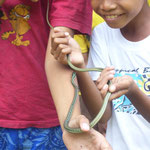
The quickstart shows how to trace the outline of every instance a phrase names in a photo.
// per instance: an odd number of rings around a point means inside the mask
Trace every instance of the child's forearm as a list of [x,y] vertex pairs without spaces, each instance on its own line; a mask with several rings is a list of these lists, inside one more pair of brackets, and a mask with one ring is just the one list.
[[150,122],[150,99],[147,95],[142,92],[136,84],[135,82],[130,89],[130,90],[126,95],[130,100],[132,103],[137,109],[140,113],[146,120]]
[[[101,95],[95,84],[91,78],[88,72],[77,72],[77,76],[79,85],[81,92],[83,100],[88,109],[89,112],[92,116],[96,116],[100,109],[103,103],[103,100]],[[102,123],[103,121],[103,123],[108,121],[111,116],[111,102],[109,102],[106,110],[101,120]]]
[[[55,104],[59,119],[62,128],[63,130],[63,127],[64,121],[66,117],[70,106],[73,99],[74,93],[74,89],[72,85],[71,84],[71,79],[72,71],[65,66],[66,65],[61,65],[60,63],[55,60],[54,60],[53,56],[49,56],[52,55],[49,53],[46,59],[46,64],[45,66],[48,82],[53,99]],[[79,103],[78,103],[75,108],[74,111],[74,116],[76,116],[80,114],[80,112]]]
[[[66,117],[70,106],[73,99],[74,93],[74,89],[71,83],[72,70],[66,66],[61,64],[56,60],[54,58],[52,54],[51,56],[51,38],[50,36],[49,40],[46,54],[45,67],[47,78],[51,93],[55,104],[59,119],[62,128],[63,130],[63,127],[64,121]],[[78,116],[80,113],[80,106],[78,102],[74,110],[73,117],[76,116]]]

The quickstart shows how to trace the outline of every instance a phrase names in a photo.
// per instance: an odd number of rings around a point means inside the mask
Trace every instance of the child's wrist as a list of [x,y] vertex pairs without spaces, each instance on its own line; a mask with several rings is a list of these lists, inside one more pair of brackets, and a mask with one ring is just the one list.
[[130,87],[130,89],[129,87],[127,94],[126,92],[126,96],[130,99],[130,98],[135,92],[137,88],[137,86],[134,80],[133,79]]
[[[85,63],[81,64],[75,67],[79,67],[77,68],[82,69],[86,68],[86,66]],[[82,71],[76,70],[76,72],[80,72]]]

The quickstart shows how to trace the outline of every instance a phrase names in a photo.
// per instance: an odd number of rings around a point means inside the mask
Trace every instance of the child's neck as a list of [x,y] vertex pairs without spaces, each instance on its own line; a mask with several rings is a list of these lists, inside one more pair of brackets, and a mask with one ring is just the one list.
[[135,42],[140,41],[144,39],[150,35],[150,22],[149,24],[145,24],[141,23],[138,28],[136,25],[135,27],[133,26],[129,28],[125,28],[121,29],[121,32],[122,34],[127,40]]
[[140,14],[136,17],[127,25],[123,28],[122,27],[121,32],[126,39],[130,41],[134,41],[134,42],[143,40],[144,39],[148,36],[150,35],[150,7],[149,7],[146,5],[142,10]]

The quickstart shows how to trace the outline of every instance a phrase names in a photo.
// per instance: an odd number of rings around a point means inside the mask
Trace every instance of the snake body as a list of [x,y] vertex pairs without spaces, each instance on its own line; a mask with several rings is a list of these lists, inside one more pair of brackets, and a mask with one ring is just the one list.
[[[79,128],[73,128],[69,127],[69,123],[73,112],[74,106],[76,102],[78,95],[78,87],[75,83],[74,81],[76,77],[76,73],[74,72],[73,72],[72,76],[72,80],[71,81],[73,86],[75,90],[75,92],[73,100],[70,107],[64,123],[64,129],[71,133],[82,133],[82,130]],[[99,112],[95,118],[90,122],[90,128],[93,128],[99,121],[103,115],[106,109],[108,102],[109,99],[111,95],[110,91],[109,93],[108,91],[105,97],[101,108]],[[68,66],[69,64],[70,68],[74,70],[75,71],[86,72],[92,71],[96,71],[100,72],[104,69],[102,68],[79,68],[75,66],[70,62],[69,55],[67,57]],[[47,10],[46,19],[48,24],[51,29],[53,29],[53,27],[50,23],[48,19],[49,5],[49,0],[48,1]],[[110,82],[109,83],[110,85]]]
[[[70,107],[66,118],[64,123],[64,127],[68,132],[73,133],[80,133],[83,131],[79,128],[73,128],[69,127],[69,122],[71,118],[74,107],[78,94],[78,87],[75,83],[74,81],[76,77],[76,73],[74,72],[73,71],[72,77],[72,81],[71,81],[73,86],[75,90],[75,92],[73,100]],[[99,112],[95,118],[90,122],[90,128],[93,128],[99,121],[103,115],[106,109],[108,102],[109,99],[111,95],[110,91],[109,93],[108,91],[105,97],[101,108]],[[101,72],[103,69],[104,68],[79,68],[75,66],[70,62],[69,55],[67,56],[68,64],[70,67],[72,69],[76,71],[84,72],[95,71]],[[110,82],[109,83],[110,85]]]

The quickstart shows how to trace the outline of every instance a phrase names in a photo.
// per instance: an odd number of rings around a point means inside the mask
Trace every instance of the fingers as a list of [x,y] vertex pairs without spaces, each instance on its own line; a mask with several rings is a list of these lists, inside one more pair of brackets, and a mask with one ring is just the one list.
[[69,41],[69,39],[67,38],[69,35],[69,33],[68,32],[64,32],[58,29],[54,29],[53,33],[52,31],[51,39],[52,37],[51,41],[51,45],[52,49],[51,52],[54,56],[57,51],[58,46],[61,46],[58,44],[68,45]]
[[68,48],[64,48],[61,52],[60,55],[59,55],[57,60],[60,62],[64,63],[62,64],[67,64],[67,56],[66,58],[67,54],[71,53],[71,51],[70,47],[66,47]]
[[80,118],[79,123],[80,123],[80,127],[82,131],[86,131],[85,132],[90,130],[89,121],[86,117],[82,115]]
[[53,54],[55,59],[58,59],[60,57],[61,53],[67,54],[65,53],[69,52],[70,52],[70,51],[67,45],[63,44],[59,44],[54,53],[55,54]]
[[103,98],[104,98],[108,90],[108,84],[105,84],[100,91],[101,94]]
[[125,75],[120,77],[115,77],[112,81],[112,82],[109,88],[110,92],[116,92],[120,90],[123,90],[128,89],[133,80],[130,76]]
[[110,145],[106,139],[101,133],[96,131],[93,129],[91,129],[91,135],[94,140],[95,138],[95,142],[93,143],[99,143],[98,147],[94,149],[103,150],[112,150],[112,149]]
[[86,132],[90,130],[89,121],[84,115],[81,115],[76,118],[70,121],[69,126],[73,128],[75,128],[80,127],[82,131]]
[[114,68],[112,65],[111,67],[107,67],[101,72],[100,76],[96,82],[98,89],[101,90],[104,86],[104,85],[108,83],[109,80],[113,79],[115,73]]
[[125,75],[121,77],[117,77],[113,78],[112,82],[109,88],[109,90],[112,94],[110,100],[117,98],[121,96],[130,92],[131,88],[134,83],[134,79],[133,81],[132,77]]
[[57,60],[64,64],[68,63],[67,62],[67,60],[66,55],[71,53],[71,49],[69,45],[69,39],[70,37],[68,32],[65,32],[58,28],[55,28],[51,34],[51,53],[54,57]]
[[101,93],[103,97],[105,96],[108,90],[108,84],[107,84],[110,79],[111,81],[114,77],[115,71],[114,72],[114,68],[112,65],[111,67],[107,67],[101,72],[100,76],[96,82],[97,87]]
[[64,64],[67,64],[67,60],[66,56],[69,54],[70,57],[69,57],[72,64],[76,66],[80,67],[84,66],[84,61],[83,56],[81,52],[79,44],[70,36],[68,32],[63,31],[59,28],[55,28],[52,32],[51,30],[51,52],[55,59]]

